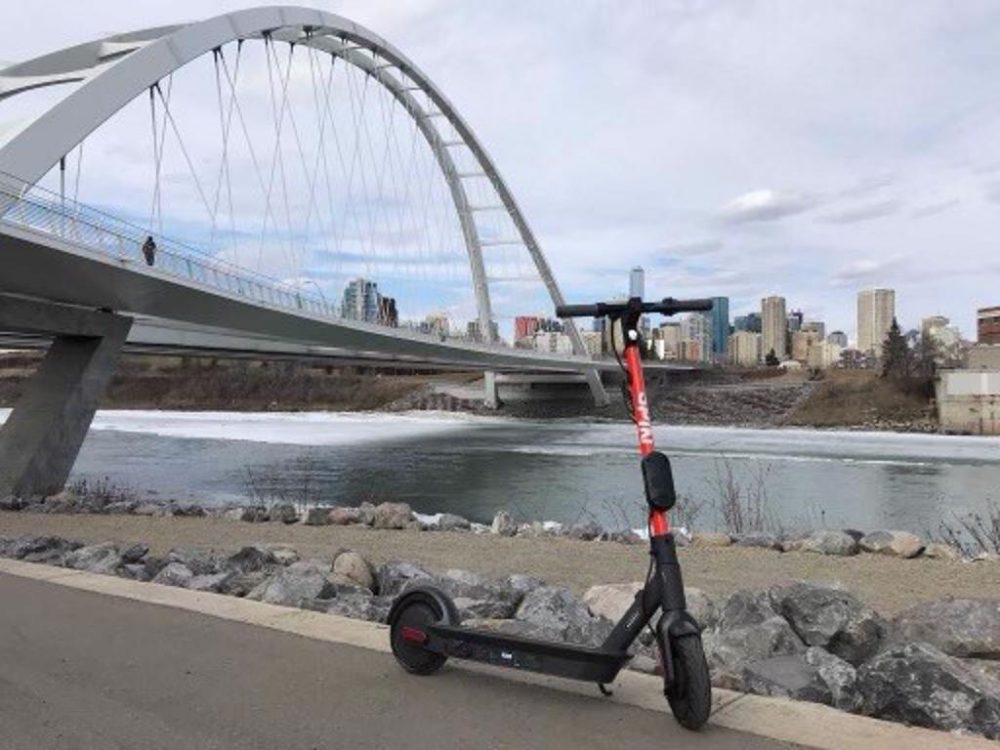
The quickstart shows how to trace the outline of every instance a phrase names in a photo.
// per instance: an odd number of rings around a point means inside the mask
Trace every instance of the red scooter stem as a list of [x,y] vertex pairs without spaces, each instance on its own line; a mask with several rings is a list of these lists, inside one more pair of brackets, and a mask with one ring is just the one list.
[[[640,454],[645,457],[655,449],[655,444],[638,342],[627,339],[625,345],[625,360],[633,413],[638,435],[638,445]],[[649,516],[649,528],[651,537],[664,536],[670,532],[669,518],[665,510],[651,510]]]

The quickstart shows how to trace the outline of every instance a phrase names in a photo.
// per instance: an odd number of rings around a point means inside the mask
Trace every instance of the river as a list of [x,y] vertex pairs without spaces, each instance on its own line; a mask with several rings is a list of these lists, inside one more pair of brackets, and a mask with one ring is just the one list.
[[[497,509],[506,508],[523,518],[568,522],[590,517],[606,524],[642,526],[643,508],[641,483],[630,424],[570,421],[531,422],[448,414],[312,413],[283,414],[106,411],[98,413],[74,471],[74,478],[105,479],[160,498],[193,499],[203,503],[248,502],[252,496],[283,497],[295,501],[344,504],[386,500],[407,501],[417,512],[454,512],[478,521],[489,521]],[[992,501],[1000,502],[1000,438],[780,429],[766,430],[686,426],[658,428],[659,447],[673,457],[676,485],[697,527],[709,528],[719,523],[720,487],[729,478],[746,490],[765,490],[764,508],[773,522],[785,528],[817,527],[894,528],[926,533],[959,515],[982,510]]]

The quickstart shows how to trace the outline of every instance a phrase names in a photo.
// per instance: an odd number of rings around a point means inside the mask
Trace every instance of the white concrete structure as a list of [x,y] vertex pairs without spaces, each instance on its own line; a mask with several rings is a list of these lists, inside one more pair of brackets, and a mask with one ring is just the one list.
[[761,334],[747,331],[737,331],[729,336],[729,356],[732,364],[745,367],[753,367],[759,365],[762,359],[761,350]]

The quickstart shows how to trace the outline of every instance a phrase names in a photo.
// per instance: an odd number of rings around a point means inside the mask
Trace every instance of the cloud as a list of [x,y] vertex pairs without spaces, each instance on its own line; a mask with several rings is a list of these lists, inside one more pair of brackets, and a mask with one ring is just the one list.
[[833,276],[830,283],[834,286],[855,286],[887,283],[889,276],[903,265],[905,257],[901,255],[894,255],[889,257],[877,259],[869,258],[863,258],[844,265]]
[[815,198],[797,192],[786,192],[770,189],[759,189],[738,196],[723,207],[719,213],[719,217],[724,223],[735,224],[779,220],[809,210],[818,203]]
[[705,239],[671,244],[658,249],[660,253],[667,256],[696,257],[701,257],[716,254],[725,247],[723,241],[719,239]]
[[925,218],[946,212],[960,205],[961,201],[956,198],[940,201],[916,208],[909,213],[911,217],[917,219]]
[[853,224],[872,220],[896,213],[899,209],[899,202],[894,199],[887,199],[853,206],[842,210],[819,217],[817,221],[833,224]]

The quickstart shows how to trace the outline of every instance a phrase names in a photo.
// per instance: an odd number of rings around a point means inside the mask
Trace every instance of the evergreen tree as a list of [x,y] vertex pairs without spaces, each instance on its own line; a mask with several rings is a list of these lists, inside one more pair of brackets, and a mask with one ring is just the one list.
[[896,319],[894,317],[887,336],[882,346],[882,377],[904,378],[910,375],[910,351]]
[[770,367],[774,367],[779,366],[780,362],[777,356],[774,347],[768,353],[765,358],[765,364]]

